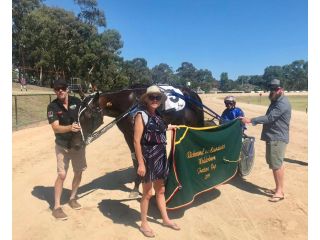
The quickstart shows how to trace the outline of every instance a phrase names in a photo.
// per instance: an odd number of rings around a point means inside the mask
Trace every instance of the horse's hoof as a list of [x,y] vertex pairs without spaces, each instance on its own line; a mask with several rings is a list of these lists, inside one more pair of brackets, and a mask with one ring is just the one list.
[[135,198],[139,197],[139,191],[134,191],[134,190],[130,192],[129,197],[130,198]]

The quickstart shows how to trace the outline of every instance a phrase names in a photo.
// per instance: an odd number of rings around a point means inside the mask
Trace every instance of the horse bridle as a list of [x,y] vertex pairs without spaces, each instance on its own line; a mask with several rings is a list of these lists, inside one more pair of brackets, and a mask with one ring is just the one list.
[[[98,138],[104,133],[108,131],[111,128],[118,122],[125,117],[130,114],[136,109],[138,105],[137,100],[128,110],[119,116],[102,128],[101,129],[90,134],[88,134],[87,139],[85,139],[82,128],[80,130],[83,142],[87,145]],[[90,96],[92,98],[85,104],[81,104],[78,113],[78,123],[81,128],[80,118],[84,111],[88,109],[93,113],[101,113],[103,109],[99,106],[95,109],[90,106],[90,105],[94,98],[94,96],[89,95],[84,99],[82,103],[84,103],[86,99],[86,98]]]
[[[81,123],[80,118],[82,114],[83,114],[85,110],[89,110],[91,114],[101,114],[102,110],[102,108],[100,106],[96,107],[92,107],[91,104],[95,96],[89,95],[83,99],[81,104],[79,108],[78,115],[78,123],[81,129],[80,128],[80,132],[82,137],[83,142],[86,143],[86,139],[85,139],[81,125]],[[90,97],[89,101],[87,103],[86,99],[88,98]],[[88,138],[93,134],[89,134],[87,138]]]

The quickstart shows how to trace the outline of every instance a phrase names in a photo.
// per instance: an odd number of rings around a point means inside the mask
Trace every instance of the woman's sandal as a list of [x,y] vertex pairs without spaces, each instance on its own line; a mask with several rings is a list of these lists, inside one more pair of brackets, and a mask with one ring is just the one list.
[[177,230],[177,231],[181,229],[180,228],[176,223],[171,224],[167,224],[163,223],[162,225],[165,227],[172,228],[170,229]]
[[155,235],[152,230],[146,230],[141,227],[139,229],[143,234],[145,237],[154,238],[155,236]]
[[284,199],[284,196],[272,196],[271,199],[270,197],[268,201],[273,202],[278,202]]
[[274,195],[275,193],[275,191],[270,189],[267,189],[263,190],[264,193],[270,195]]

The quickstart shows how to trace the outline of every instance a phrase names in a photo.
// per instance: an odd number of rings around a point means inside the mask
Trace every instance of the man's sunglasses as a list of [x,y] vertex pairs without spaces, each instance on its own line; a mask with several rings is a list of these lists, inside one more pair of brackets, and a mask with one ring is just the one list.
[[275,92],[279,90],[281,88],[279,87],[270,87],[269,90],[271,92]]
[[58,92],[58,91],[63,90],[61,91],[66,91],[67,87],[57,87],[53,89]]
[[150,101],[155,101],[153,100],[160,101],[162,97],[159,95],[149,95],[148,97]]

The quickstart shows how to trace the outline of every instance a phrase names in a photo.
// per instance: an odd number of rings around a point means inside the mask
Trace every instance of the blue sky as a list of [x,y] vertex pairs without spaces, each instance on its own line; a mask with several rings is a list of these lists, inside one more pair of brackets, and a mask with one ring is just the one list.
[[[106,16],[108,29],[115,29],[120,32],[124,45],[121,55],[127,60],[139,57],[145,58],[150,68],[161,63],[167,63],[175,71],[184,61],[191,62],[196,68],[211,70],[215,78],[219,79],[221,72],[227,72],[230,79],[235,79],[240,75],[263,74],[265,67],[272,65],[284,65],[300,59],[308,60],[308,0],[302,0],[210,0],[107,0],[103,1],[98,0],[98,7],[104,11]],[[56,6],[75,12],[79,11],[79,7],[71,0],[46,0],[45,5]]]

